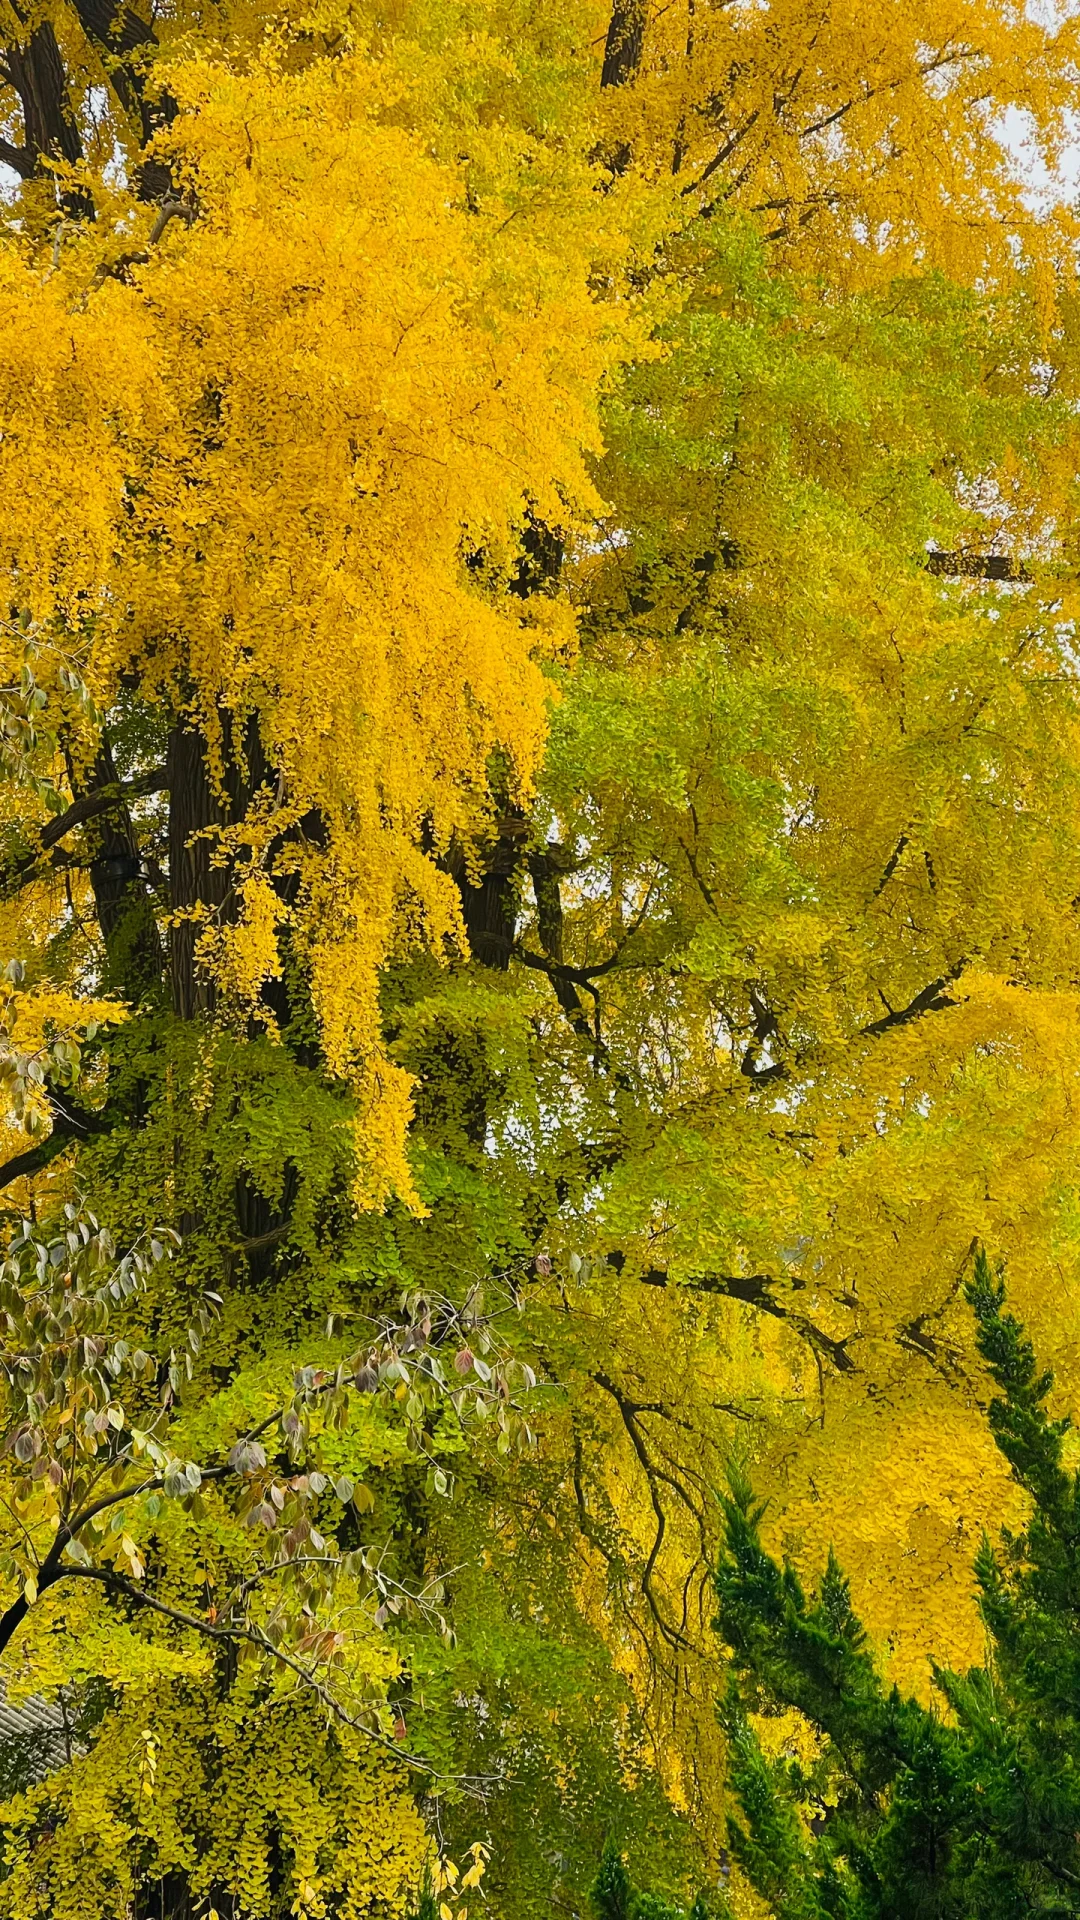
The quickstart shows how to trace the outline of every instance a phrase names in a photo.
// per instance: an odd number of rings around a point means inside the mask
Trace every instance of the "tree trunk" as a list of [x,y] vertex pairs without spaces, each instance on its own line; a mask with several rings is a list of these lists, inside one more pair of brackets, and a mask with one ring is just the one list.
[[[152,894],[146,877],[138,841],[126,800],[118,791],[115,801],[89,821],[85,829],[90,849],[89,876],[107,959],[106,985],[136,1005],[156,996],[160,990],[163,968],[163,953],[157,927]],[[117,789],[120,783],[108,737],[103,731],[93,765],[85,778],[69,762],[69,777],[76,802],[103,790]]]
[[601,86],[605,88],[626,84],[635,77],[641,60],[647,13],[646,0],[617,0],[609,21],[601,79]]

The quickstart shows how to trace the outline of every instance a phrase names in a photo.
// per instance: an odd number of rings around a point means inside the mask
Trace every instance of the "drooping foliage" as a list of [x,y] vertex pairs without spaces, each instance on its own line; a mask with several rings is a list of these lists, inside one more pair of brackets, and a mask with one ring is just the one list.
[[974,1236],[1007,1250],[1017,1298],[1066,1387],[1080,1364],[1063,1306],[1076,1258],[1075,994],[1080,857],[1071,575],[1077,369],[1072,216],[1032,210],[996,130],[1010,113],[1052,167],[1075,93],[1075,21],[1050,29],[994,1],[866,9],[484,4],[141,10],[66,0],[4,26],[2,161],[15,173],[0,232],[3,669],[0,698],[5,1250],[0,1681],[54,1715],[38,1755],[9,1772],[0,1914],[272,1917],[468,1908],[490,1842],[483,1894],[505,1916],[582,1911],[605,1840],[682,1909],[715,1870],[724,1829],[726,1738],[715,1722],[710,1576],[719,1536],[711,1490],[734,1444],[750,1457],[793,1555],[815,1555],[822,1514],[901,1676],[971,1650],[967,1534],[1015,1497],[971,1401],[974,1363],[957,1275]]

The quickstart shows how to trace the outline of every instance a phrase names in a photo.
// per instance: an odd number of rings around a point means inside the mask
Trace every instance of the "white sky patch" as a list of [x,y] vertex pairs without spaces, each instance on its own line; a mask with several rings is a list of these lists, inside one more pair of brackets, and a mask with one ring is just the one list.
[[[1067,134],[1056,169],[1049,170],[1034,145],[1030,116],[1020,109],[1010,108],[993,129],[995,136],[1013,157],[1017,177],[1025,183],[1025,197],[1034,212],[1047,212],[1056,205],[1080,199],[1080,104],[1078,100],[1078,109],[1066,115]],[[1027,0],[1027,17],[1052,32],[1080,12],[1080,0]]]
[[1056,205],[1080,199],[1080,111],[1071,112],[1066,116],[1069,132],[1055,171],[1048,169],[1034,142],[1030,115],[1014,107],[1007,110],[994,128],[995,136],[1012,156],[1017,177],[1024,182],[1024,198],[1034,213],[1047,213]]

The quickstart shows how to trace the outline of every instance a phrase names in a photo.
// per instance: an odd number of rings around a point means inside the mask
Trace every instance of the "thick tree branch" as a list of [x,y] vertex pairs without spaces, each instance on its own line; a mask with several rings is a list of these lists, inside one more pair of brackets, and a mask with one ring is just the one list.
[[[513,947],[511,957],[527,967],[544,973],[549,979],[561,1007],[574,1031],[589,1043],[596,1068],[608,1064],[609,1054],[600,1033],[600,998],[594,983],[625,964],[626,947],[643,925],[654,892],[651,884],[640,909],[607,959],[594,965],[575,967],[563,962],[564,920],[561,897],[561,867],[551,853],[534,853],[528,857],[537,908],[537,929],[545,955],[538,955],[519,945]],[[594,1004],[594,1018],[591,1025],[580,997],[579,988],[591,994]]]
[[[964,957],[944,974],[932,981],[901,1008],[892,1008],[885,1002],[887,1010],[883,1016],[858,1028],[858,1036],[877,1038],[897,1027],[905,1025],[925,1014],[954,1008],[958,1003],[945,989],[962,974],[967,961]],[[753,1047],[746,1049],[740,1064],[740,1073],[756,1085],[788,1078],[791,1070],[786,1062],[779,1061],[763,1066],[756,1064]],[[777,1033],[776,1023],[769,1010],[756,994],[751,995],[755,1037],[760,1043]],[[808,1051],[795,1057],[797,1063],[808,1057]]]
[[0,1190],[19,1178],[43,1171],[71,1142],[110,1131],[113,1124],[105,1109],[94,1110],[81,1107],[68,1098],[62,1106],[56,1095],[51,1132],[46,1138],[9,1159],[0,1166]]
[[152,894],[145,878],[139,843],[105,730],[100,733],[95,761],[85,774],[69,753],[68,778],[76,802],[100,795],[110,795],[110,803],[91,817],[89,876],[108,964],[104,975],[107,986],[135,1004],[159,989],[164,961]]
[[886,863],[879,880],[874,890],[873,898],[878,898],[884,890],[892,876],[908,844],[908,837],[906,833],[902,833],[898,838],[895,846]]
[[641,61],[647,13],[647,0],[616,0],[611,13],[606,39],[601,81],[601,88],[617,87],[629,83],[635,77]]
[[1008,555],[981,554],[971,550],[962,549],[953,551],[932,550],[928,552],[925,563],[927,571],[937,576],[978,578],[1001,582],[1028,582],[1032,577],[1022,563],[1017,563]]
[[[146,149],[156,132],[170,125],[178,112],[176,100],[165,88],[152,88],[151,63],[158,36],[153,26],[122,0],[118,7],[113,0],[74,0],[75,12],[88,39],[104,56],[104,64],[117,98],[137,130],[140,145]],[[138,172],[139,195],[146,202],[166,197],[173,185],[168,169],[159,161],[144,157]]]
[[[45,172],[51,160],[76,166],[84,156],[80,131],[72,108],[64,59],[52,21],[42,18],[31,30],[5,47],[4,64],[6,79],[18,96],[23,118],[24,141],[21,149],[9,145],[5,158],[26,181]],[[93,219],[93,205],[83,189],[64,190],[58,196],[62,211],[73,219]],[[13,0],[14,17],[25,27],[29,11]]]
[[7,140],[0,139],[0,163],[17,173],[24,181],[32,176],[35,158],[27,147],[17,147]]
[[537,928],[544,951],[543,956],[533,954],[517,945],[511,949],[512,958],[529,968],[542,972],[548,977],[560,1007],[576,1035],[590,1046],[594,1046],[594,1037],[579,991],[582,986],[596,998],[596,992],[589,979],[581,970],[567,967],[563,959],[564,920],[561,896],[561,875],[551,855],[537,851],[529,856],[528,864],[537,906]]
[[195,207],[188,202],[170,198],[160,206],[145,247],[129,251],[112,260],[99,263],[83,301],[110,278],[127,284],[131,267],[148,263],[166,228],[172,219],[180,217],[190,228],[197,216]]
[[442,863],[458,886],[470,953],[483,965],[499,971],[507,971],[514,943],[516,908],[516,881],[530,827],[523,810],[509,807],[498,822],[498,837],[482,849],[480,871],[476,884],[471,880],[463,847],[453,842]]
[[[685,1288],[688,1292],[703,1293],[739,1301],[784,1322],[820,1357],[826,1359],[839,1373],[857,1372],[856,1364],[847,1350],[847,1340],[838,1340],[824,1333],[805,1315],[793,1310],[776,1297],[777,1281],[770,1275],[703,1274],[676,1281],[663,1269],[650,1268],[637,1275],[640,1284],[671,1289]],[[608,1264],[619,1272],[625,1264],[625,1256],[617,1252],[608,1255]]]
[[755,108],[741,126],[726,139],[717,152],[695,180],[684,186],[681,191],[684,196],[699,190],[711,177],[734,153],[743,140],[750,132],[760,116],[761,108]]
[[889,1008],[884,1016],[860,1028],[858,1032],[869,1037],[877,1037],[895,1028],[906,1024],[925,1013],[950,1009],[959,1003],[945,991],[949,984],[957,979],[966,965],[966,960],[961,960],[943,975],[932,981],[904,1006],[897,1009]]
[[[779,1037],[779,1029],[775,1016],[759,991],[752,987],[749,992],[754,1038],[758,1046],[764,1046],[771,1040]],[[782,1062],[774,1062],[764,1066],[758,1065],[755,1056],[754,1047],[750,1046],[745,1050],[740,1066],[740,1074],[758,1084],[786,1077],[786,1068]]]
[[167,790],[167,778],[164,770],[157,770],[126,782],[119,782],[83,793],[61,814],[42,825],[38,832],[39,848],[10,863],[0,871],[0,897],[8,898],[41,863],[41,855],[51,849],[70,832],[118,806],[134,799]]

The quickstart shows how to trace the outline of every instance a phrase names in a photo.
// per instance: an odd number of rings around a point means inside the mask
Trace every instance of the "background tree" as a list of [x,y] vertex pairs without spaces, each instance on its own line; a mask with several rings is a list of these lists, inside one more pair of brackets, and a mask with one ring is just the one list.
[[[581,1537],[580,1594],[609,1628],[644,1703],[665,1783],[720,1845],[723,1759],[710,1711],[709,1563],[717,1544],[709,1487],[734,1443],[774,1495],[770,1536],[798,1559],[815,1551],[825,1502],[871,1632],[890,1641],[899,1677],[917,1686],[928,1634],[957,1665],[975,1658],[981,1640],[965,1576],[972,1534],[1016,1500],[979,1420],[959,1272],[973,1236],[991,1233],[1010,1249],[1018,1296],[1066,1382],[1072,1380],[1071,1041],[1075,955],[1074,707],[1064,561],[1038,580],[1011,535],[1068,468],[1071,427],[1053,422],[1071,351],[1061,325],[1061,374],[1042,387],[1013,351],[1039,335],[1033,309],[924,278],[839,298],[776,271],[755,235],[733,225],[696,236],[694,293],[663,335],[668,354],[627,374],[608,407],[607,537],[574,561],[583,653],[554,717],[508,986],[537,1008],[543,1048],[523,1022],[512,1054],[504,1003],[444,991],[442,1021],[473,1041],[479,1081],[497,1086],[501,1110],[473,1164],[484,1173],[496,1142],[500,1197],[519,1192],[523,1233],[500,1255],[541,1250],[529,1292],[539,1363],[569,1384],[571,1415],[543,1438],[556,1532]],[[420,1125],[457,1160],[468,1147],[430,1091]],[[995,553],[1032,576],[1013,584],[973,569]],[[1012,477],[974,493],[967,477],[984,459]],[[955,579],[933,555],[960,555],[974,571]]]

